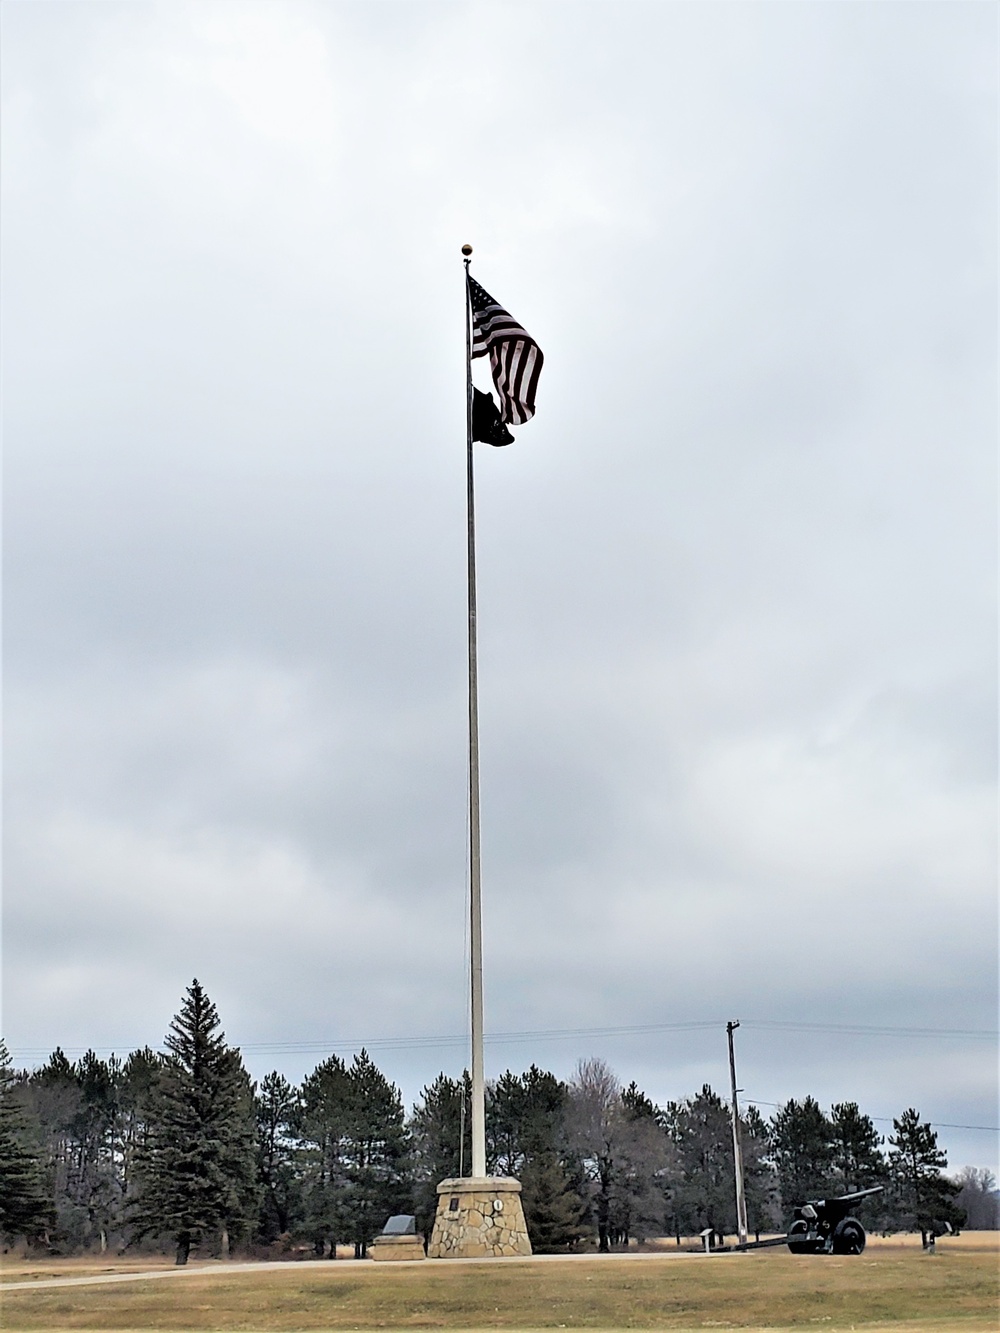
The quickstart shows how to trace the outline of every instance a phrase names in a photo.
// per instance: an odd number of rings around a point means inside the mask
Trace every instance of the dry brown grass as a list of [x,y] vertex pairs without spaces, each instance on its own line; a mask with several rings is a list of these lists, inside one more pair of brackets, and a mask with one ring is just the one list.
[[[132,1252],[122,1255],[109,1251],[103,1255],[93,1254],[70,1257],[28,1256],[13,1252],[0,1254],[0,1291],[4,1284],[16,1281],[35,1280],[155,1271],[174,1271],[176,1266],[172,1256],[160,1254],[137,1254]],[[217,1260],[200,1260],[195,1256],[188,1267],[215,1270],[224,1266]],[[338,1260],[353,1259],[354,1246],[338,1246]]]
[[[971,1253],[988,1253],[1000,1255],[1000,1231],[967,1231],[955,1236],[941,1238],[937,1243],[939,1254],[948,1251],[957,1251]],[[866,1250],[886,1248],[893,1249],[921,1250],[921,1239],[919,1233],[906,1233],[885,1237],[868,1234]]]
[[891,1330],[895,1333],[983,1333],[999,1324],[996,1242],[963,1237],[964,1244],[943,1241],[936,1256],[924,1255],[908,1241],[878,1241],[860,1258],[792,1256],[782,1249],[749,1255],[597,1258],[458,1264],[323,1266],[289,1264],[276,1271],[245,1265],[196,1270],[168,1279],[5,1293],[2,1324],[6,1330],[133,1330],[289,1333],[293,1330],[625,1328],[783,1330]]
[[91,1255],[69,1258],[28,1258],[8,1254],[0,1257],[0,1283],[27,1280],[37,1280],[156,1270],[174,1268],[173,1260],[162,1256],[118,1256],[109,1254],[104,1256]]

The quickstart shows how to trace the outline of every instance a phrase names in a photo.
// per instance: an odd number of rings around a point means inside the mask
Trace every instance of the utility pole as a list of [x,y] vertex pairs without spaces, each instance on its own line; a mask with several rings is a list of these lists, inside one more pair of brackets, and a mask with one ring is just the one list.
[[727,1022],[727,1029],[731,1083],[731,1112],[734,1158],[737,1216],[739,1244],[747,1245],[748,1235],[743,1163],[739,1126],[738,1090],[737,1086],[734,1047],[734,1030],[740,1026],[739,1020]]

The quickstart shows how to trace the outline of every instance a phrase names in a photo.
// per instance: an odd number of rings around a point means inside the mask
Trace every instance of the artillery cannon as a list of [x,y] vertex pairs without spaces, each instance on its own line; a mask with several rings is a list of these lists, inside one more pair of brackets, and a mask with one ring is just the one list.
[[793,1254],[809,1254],[860,1255],[865,1248],[866,1234],[862,1224],[850,1214],[852,1206],[861,1199],[882,1192],[884,1186],[876,1186],[831,1199],[808,1201],[794,1209],[794,1218],[786,1234],[761,1240],[744,1242],[731,1247],[712,1248],[709,1243],[710,1227],[701,1233],[705,1241],[706,1252],[716,1254],[734,1251],[744,1252],[786,1245]]
[[809,1201],[794,1209],[794,1219],[789,1227],[786,1239],[789,1251],[798,1254],[860,1255],[865,1248],[866,1234],[862,1224],[850,1214],[853,1205],[863,1198],[882,1192],[883,1186],[876,1186],[831,1199]]

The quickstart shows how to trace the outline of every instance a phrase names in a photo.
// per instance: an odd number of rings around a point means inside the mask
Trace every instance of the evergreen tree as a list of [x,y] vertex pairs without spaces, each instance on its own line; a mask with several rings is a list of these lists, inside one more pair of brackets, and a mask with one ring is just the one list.
[[833,1127],[814,1098],[807,1096],[801,1103],[792,1099],[772,1117],[771,1148],[783,1208],[786,1213],[796,1206],[810,1199],[824,1198],[833,1191],[833,1170],[834,1142]]
[[124,1136],[129,1090],[129,1074],[135,1063],[135,1055],[124,1065],[113,1056],[105,1061],[89,1050],[80,1061],[72,1064],[58,1047],[48,1061],[22,1081],[17,1092],[38,1126],[47,1186],[54,1204],[54,1221],[49,1233],[50,1243],[57,1251],[67,1252],[98,1243],[103,1253],[112,1235],[121,1235],[130,1161]]
[[536,1155],[562,1151],[565,1139],[566,1087],[555,1076],[533,1065],[523,1075],[517,1076],[508,1070],[499,1080],[487,1086],[486,1115],[487,1167],[490,1172],[518,1178],[529,1161]]
[[83,1222],[82,1244],[89,1246],[97,1236],[102,1253],[107,1249],[109,1231],[121,1223],[123,1197],[114,1154],[114,1134],[118,1113],[120,1063],[112,1056],[109,1061],[102,1060],[91,1050],[73,1067],[81,1097],[79,1110],[71,1125],[75,1158],[71,1186],[73,1201],[80,1211]]
[[565,1164],[555,1151],[546,1151],[534,1154],[524,1167],[522,1175],[522,1204],[531,1245],[534,1253],[556,1253],[572,1249],[590,1232],[586,1220],[587,1206],[577,1190]]
[[662,1114],[659,1109],[638,1087],[633,1079],[627,1088],[623,1089],[621,1093],[622,1106],[629,1119],[633,1121],[649,1120],[662,1125],[663,1121]]
[[520,1134],[522,1152],[526,1160],[555,1151],[562,1152],[565,1146],[565,1120],[568,1101],[568,1088],[550,1072],[541,1070],[534,1064],[521,1076],[522,1094],[522,1112]]
[[499,1079],[487,1085],[485,1115],[487,1170],[489,1174],[517,1178],[523,1164],[523,1153],[520,1134],[524,1099],[521,1080],[508,1070]]
[[741,1114],[741,1143],[744,1167],[744,1180],[748,1227],[759,1239],[761,1231],[781,1227],[780,1209],[777,1197],[778,1190],[776,1177],[770,1162],[770,1133],[767,1125],[756,1106],[750,1103]]
[[53,1203],[54,1211],[50,1242],[59,1251],[71,1250],[83,1243],[86,1227],[86,1212],[79,1202],[77,1184],[78,1157],[75,1130],[83,1105],[83,1097],[75,1067],[58,1046],[46,1063],[29,1076],[24,1094],[29,1112],[39,1126],[47,1192]]
[[695,1234],[709,1226],[719,1235],[736,1232],[735,1177],[730,1110],[709,1085],[705,1085],[695,1097],[668,1104],[664,1113],[667,1135],[674,1149],[676,1167],[669,1194],[669,1220],[676,1237]]
[[938,1146],[936,1133],[929,1124],[922,1123],[918,1112],[911,1107],[893,1121],[894,1133],[889,1138],[889,1163],[894,1199],[898,1212],[897,1223],[909,1230],[920,1230],[925,1248],[930,1234],[940,1234],[947,1224],[956,1227],[964,1221],[964,1215],[955,1203],[955,1197],[962,1187],[942,1174],[947,1162],[946,1154]]
[[540,1252],[564,1250],[574,1245],[589,1230],[583,1220],[588,1210],[579,1188],[584,1182],[578,1170],[575,1176],[567,1151],[566,1113],[568,1104],[568,1088],[551,1073],[533,1064],[522,1076],[508,1070],[498,1081],[487,1086],[486,1115],[487,1167],[489,1172],[521,1179],[522,1205],[533,1248]]
[[669,1150],[660,1111],[634,1082],[620,1092],[620,1100],[623,1131],[619,1157],[612,1187],[611,1226],[612,1243],[627,1246],[632,1236],[641,1241],[652,1235],[660,1235],[663,1231]]
[[408,1202],[410,1191],[406,1177],[408,1148],[403,1106],[398,1089],[385,1078],[363,1049],[355,1058],[348,1073],[347,1129],[347,1213],[357,1258],[365,1257],[368,1245],[379,1232],[389,1216],[401,1210]]
[[118,1112],[115,1125],[113,1150],[123,1199],[130,1199],[135,1192],[134,1165],[148,1139],[153,1092],[164,1058],[147,1046],[130,1053],[121,1068],[118,1078]]
[[173,1020],[166,1040],[167,1054],[159,1068],[153,1085],[147,1136],[135,1155],[136,1192],[132,1212],[135,1236],[170,1236],[176,1245],[176,1263],[186,1264],[190,1249],[210,1237],[219,1236],[223,1255],[227,1254],[230,1238],[246,1233],[256,1217],[257,1195],[254,1122],[251,1086],[238,1050],[226,1045],[215,1007],[196,978],[188,989],[179,1014]]
[[[437,1199],[436,1186],[441,1180],[461,1176],[471,1165],[471,1127],[468,1111],[472,1083],[466,1070],[460,1080],[451,1079],[442,1072],[434,1081],[423,1089],[421,1101],[414,1107],[408,1126],[411,1149],[411,1169],[413,1184],[413,1201],[419,1229],[429,1236],[436,1213]],[[464,1125],[464,1147],[459,1147]]]
[[347,1204],[347,1142],[351,1089],[348,1072],[342,1060],[335,1055],[320,1063],[303,1083],[298,1123],[304,1165],[303,1182],[304,1223],[318,1257],[323,1257],[329,1244],[332,1257],[336,1256],[336,1245],[348,1237]]
[[0,1038],[0,1233],[11,1238],[19,1236],[35,1239],[45,1234],[53,1222],[53,1204],[46,1188],[42,1156],[26,1112],[18,1095],[18,1088],[6,1044]]
[[290,1231],[301,1210],[301,1194],[298,1170],[298,1155],[295,1128],[299,1117],[300,1105],[297,1091],[275,1070],[265,1077],[254,1099],[258,1146],[258,1167],[263,1191],[259,1230],[262,1240],[269,1242]]
[[834,1104],[831,1109],[832,1147],[831,1163],[838,1189],[846,1193],[884,1182],[886,1178],[886,1163],[881,1151],[882,1141],[870,1117],[861,1113],[856,1102]]
[[[831,1109],[833,1186],[839,1194],[888,1183],[888,1168],[881,1147],[883,1141],[870,1117],[861,1113],[855,1102],[834,1104]],[[863,1198],[852,1210],[870,1230],[886,1224],[890,1203],[884,1194]]]

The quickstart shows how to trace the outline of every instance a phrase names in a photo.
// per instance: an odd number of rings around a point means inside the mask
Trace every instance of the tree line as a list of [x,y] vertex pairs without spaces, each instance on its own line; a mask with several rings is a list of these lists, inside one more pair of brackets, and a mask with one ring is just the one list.
[[[339,1244],[362,1257],[390,1214],[412,1211],[426,1235],[433,1222],[438,1181],[470,1171],[469,1079],[438,1074],[407,1117],[399,1092],[363,1050],[349,1063],[332,1054],[296,1087],[275,1071],[254,1085],[237,1050],[226,1043],[214,1005],[196,979],[188,989],[160,1053],[145,1049],[105,1060],[90,1052],[74,1063],[59,1049],[36,1071],[16,1071],[0,1042],[0,1232],[60,1253],[131,1246],[171,1247],[182,1264],[193,1249],[226,1256],[234,1244],[253,1252],[335,1254]],[[633,1082],[623,1087],[603,1061],[588,1060],[567,1083],[534,1065],[523,1074],[506,1073],[488,1085],[486,1115],[488,1172],[520,1178],[528,1231],[536,1253],[595,1246],[603,1251],[656,1236],[691,1237],[709,1228],[722,1236],[736,1231],[732,1133],[729,1106],[707,1085],[696,1094],[658,1107]],[[867,1226],[885,1231],[940,1228],[943,1223],[997,1227],[997,1190],[989,1172],[972,1170],[953,1182],[935,1132],[912,1107],[895,1119],[886,1143],[854,1102],[835,1103],[827,1114],[811,1096],[781,1105],[767,1121],[751,1104],[740,1122],[749,1226],[754,1233],[782,1230],[794,1204],[879,1183],[885,1192],[862,1205]]]

